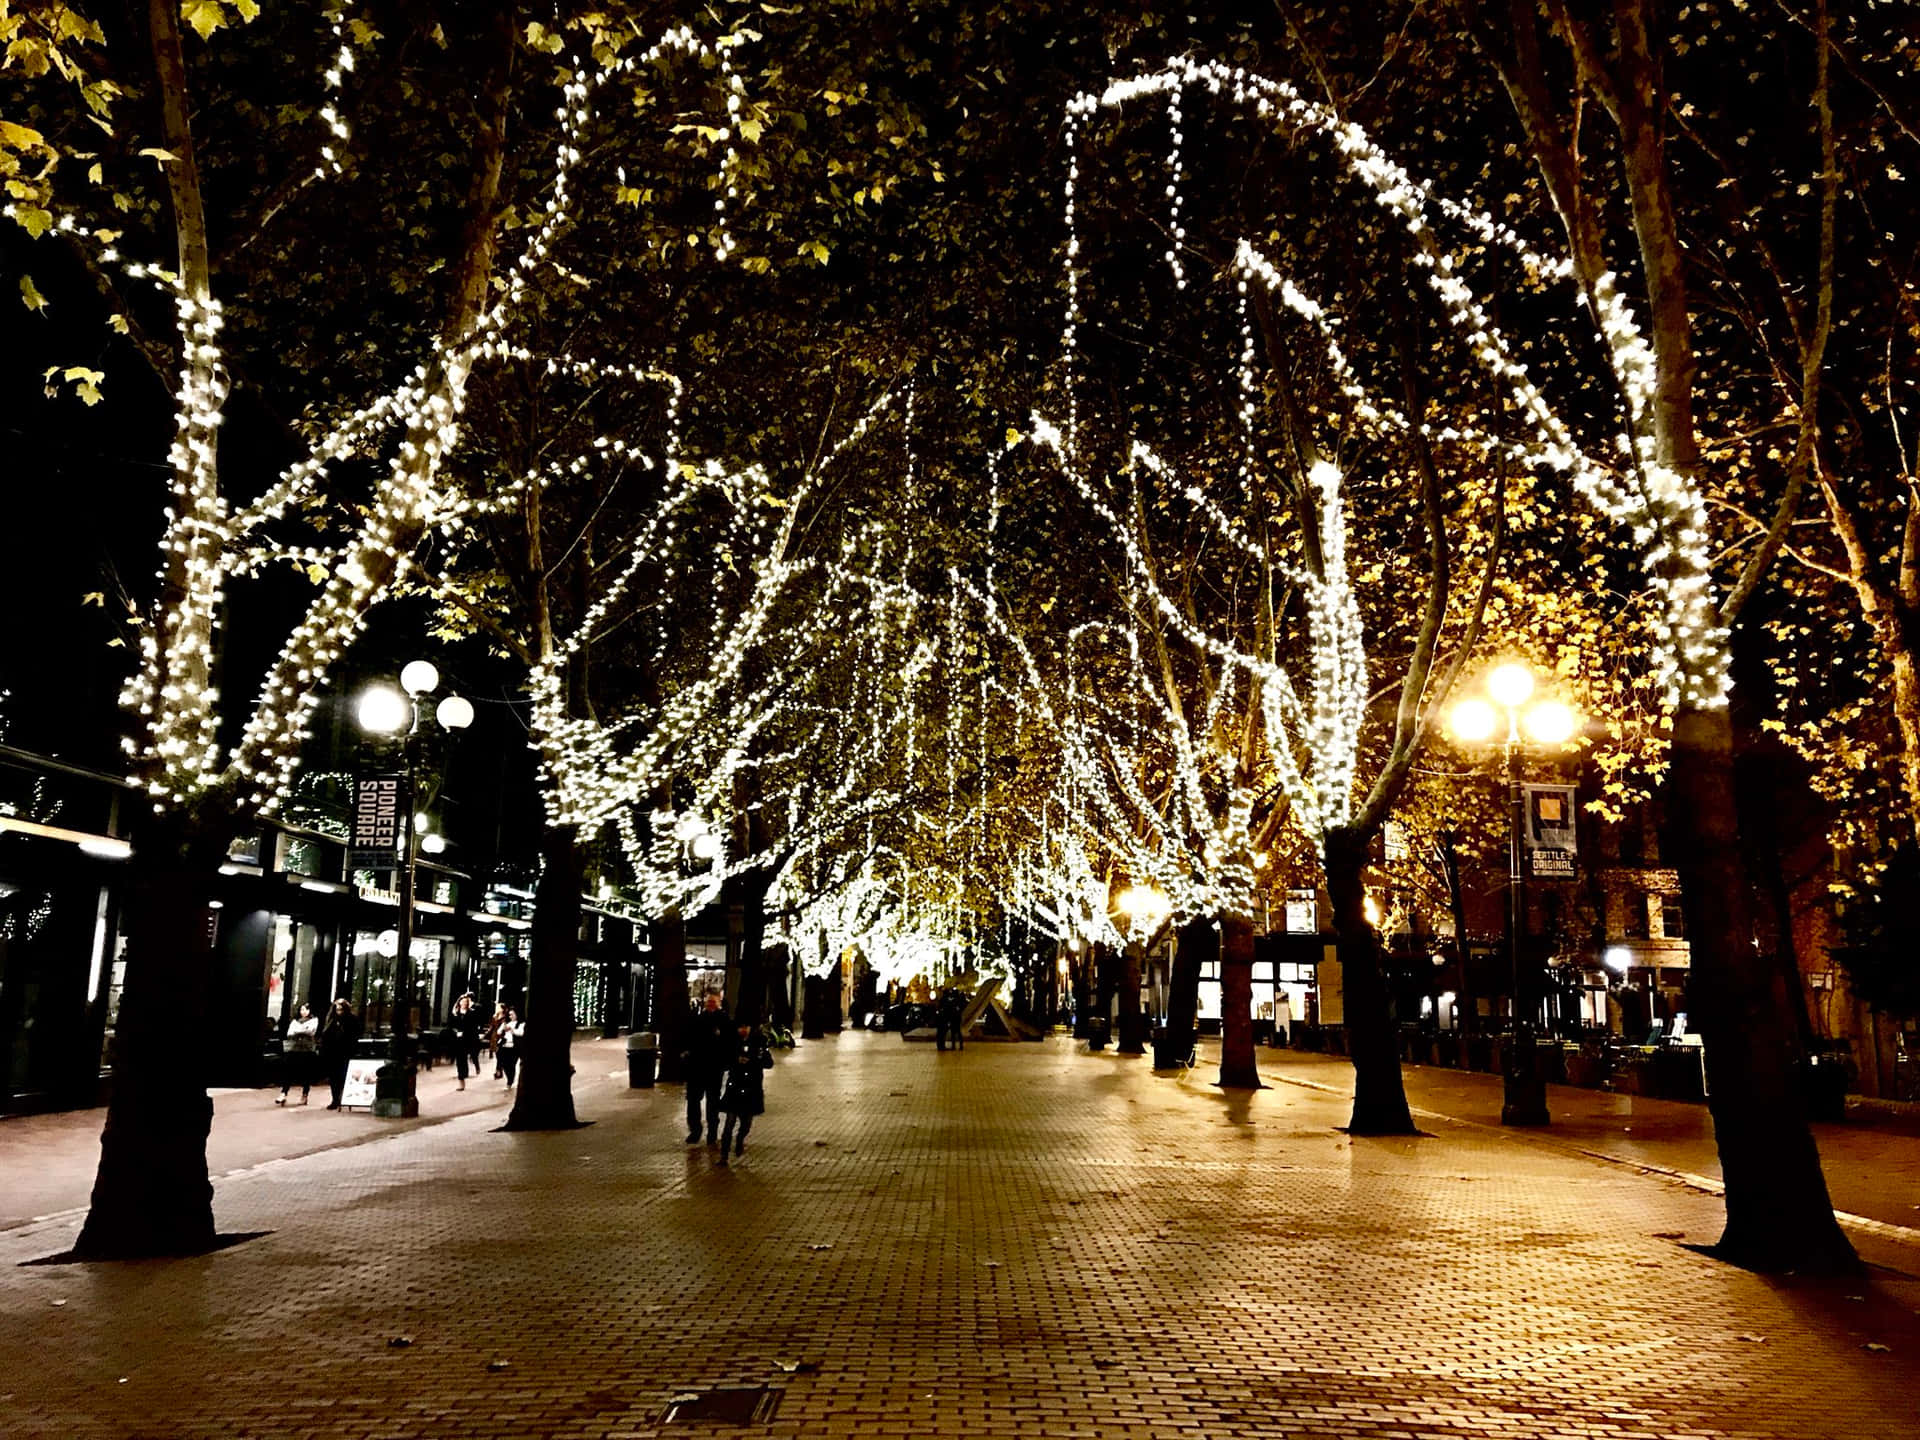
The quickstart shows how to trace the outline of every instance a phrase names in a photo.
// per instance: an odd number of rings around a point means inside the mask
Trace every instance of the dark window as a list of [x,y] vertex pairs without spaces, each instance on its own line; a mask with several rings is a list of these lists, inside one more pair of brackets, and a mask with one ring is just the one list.
[[1661,899],[1663,934],[1667,939],[1685,939],[1687,934],[1682,899],[1679,895],[1663,895]]
[[1640,890],[1628,889],[1622,896],[1622,918],[1621,939],[1649,939],[1648,920],[1648,896]]

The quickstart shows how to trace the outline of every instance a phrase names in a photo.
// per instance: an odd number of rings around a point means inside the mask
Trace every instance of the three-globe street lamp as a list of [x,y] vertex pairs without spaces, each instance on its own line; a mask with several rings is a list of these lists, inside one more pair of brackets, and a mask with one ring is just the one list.
[[[400,807],[401,820],[399,904],[388,1062],[378,1071],[374,1115],[388,1118],[410,1118],[419,1114],[411,1027],[412,989],[411,956],[416,878],[416,831],[421,828],[415,813],[415,781],[424,702],[440,684],[439,671],[429,661],[415,660],[402,667],[399,691],[388,685],[375,685],[361,694],[356,713],[361,729],[377,736],[401,733],[405,772]],[[432,718],[449,733],[468,728],[474,719],[473,704],[459,695],[446,695],[436,705]]]
[[1550,698],[1534,700],[1535,678],[1526,665],[1511,661],[1495,668],[1485,679],[1486,698],[1469,697],[1456,704],[1450,718],[1453,735],[1466,744],[1501,744],[1509,805],[1508,947],[1513,973],[1513,1024],[1505,1057],[1502,1125],[1549,1125],[1544,1079],[1540,1071],[1531,1021],[1529,971],[1523,958],[1526,929],[1524,862],[1525,804],[1522,763],[1529,744],[1541,751],[1555,750],[1571,739],[1581,724],[1578,715],[1564,703]]

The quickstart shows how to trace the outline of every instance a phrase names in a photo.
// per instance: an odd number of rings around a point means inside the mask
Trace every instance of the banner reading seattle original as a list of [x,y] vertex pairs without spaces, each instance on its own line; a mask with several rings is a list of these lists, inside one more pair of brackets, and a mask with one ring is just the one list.
[[392,869],[396,865],[401,829],[403,790],[403,777],[397,774],[362,776],[356,782],[350,864],[353,869]]
[[1526,785],[1525,791],[1525,820],[1523,843],[1530,877],[1546,879],[1574,879],[1577,848],[1575,817],[1577,794],[1572,786]]

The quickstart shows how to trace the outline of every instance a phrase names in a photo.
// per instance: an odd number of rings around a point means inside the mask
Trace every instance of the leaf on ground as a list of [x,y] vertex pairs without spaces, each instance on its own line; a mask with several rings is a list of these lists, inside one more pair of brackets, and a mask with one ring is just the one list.
[[809,1243],[808,1250],[816,1252],[831,1250],[833,1246],[831,1242]]

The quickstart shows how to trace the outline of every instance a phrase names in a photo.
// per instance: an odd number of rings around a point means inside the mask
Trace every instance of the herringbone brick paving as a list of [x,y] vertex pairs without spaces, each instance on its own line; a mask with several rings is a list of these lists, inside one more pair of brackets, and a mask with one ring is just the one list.
[[[1142,1061],[1075,1053],[1065,1040],[943,1054],[887,1036],[846,1035],[781,1056],[746,1157],[727,1170],[682,1140],[679,1090],[630,1092],[603,1077],[608,1051],[591,1048],[578,1094],[591,1128],[552,1136],[495,1134],[497,1111],[264,1167],[223,1182],[216,1201],[223,1230],[274,1233],[205,1259],[130,1266],[7,1268],[0,1290],[0,1434],[11,1437],[610,1437],[697,1434],[710,1427],[660,1423],[673,1397],[715,1385],[773,1385],[783,1393],[769,1435],[986,1436],[1589,1437],[1594,1440],[1920,1436],[1920,1328],[1897,1276],[1833,1287],[1779,1285],[1684,1249],[1717,1233],[1719,1202],[1660,1179],[1459,1126],[1420,1140],[1348,1141],[1338,1098],[1294,1086],[1226,1096],[1195,1075],[1156,1078]],[[70,1216],[0,1235],[0,1260],[60,1250],[75,1228]]]

